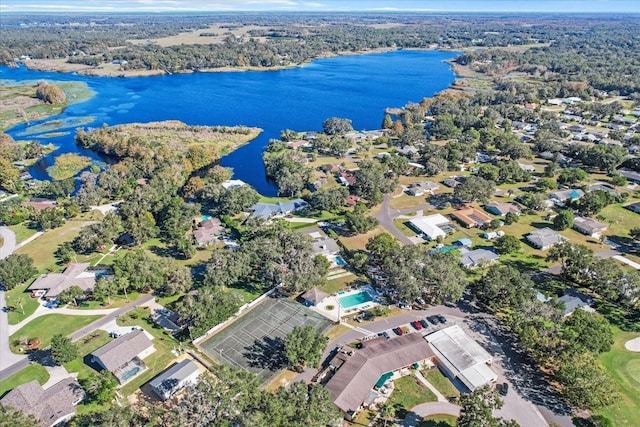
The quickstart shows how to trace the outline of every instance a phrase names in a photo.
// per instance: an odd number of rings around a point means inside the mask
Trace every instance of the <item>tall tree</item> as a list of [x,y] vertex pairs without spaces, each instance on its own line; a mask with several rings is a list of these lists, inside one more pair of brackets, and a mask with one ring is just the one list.
[[51,342],[51,356],[54,362],[55,362],[59,365],[69,362],[74,359],[78,356],[78,349],[76,345],[67,337],[60,334],[57,334],[52,337]]
[[0,282],[9,290],[22,283],[33,276],[37,273],[37,269],[33,266],[33,262],[32,258],[25,254],[10,254],[7,258],[0,260]]
[[507,421],[493,416],[493,410],[501,408],[503,403],[494,390],[485,387],[469,393],[463,394],[460,399],[460,416],[457,421],[457,427],[515,427],[520,425],[512,420]]
[[289,333],[285,339],[284,345],[286,358],[294,369],[301,371],[305,365],[316,367],[319,363],[323,352],[327,344],[327,339],[319,333],[311,326],[302,327],[298,326],[294,326],[293,330]]

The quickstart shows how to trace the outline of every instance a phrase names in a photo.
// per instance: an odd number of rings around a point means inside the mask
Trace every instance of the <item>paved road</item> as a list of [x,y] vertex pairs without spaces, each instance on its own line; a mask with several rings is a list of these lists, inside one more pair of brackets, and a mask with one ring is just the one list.
[[0,372],[14,364],[27,359],[27,357],[15,354],[10,350],[9,340],[10,332],[9,334],[8,313],[1,309],[6,307],[5,292],[0,290]]
[[0,236],[2,237],[3,241],[2,247],[0,247],[0,259],[3,259],[9,256],[15,250],[16,244],[16,236],[14,232],[5,226],[0,226]]
[[394,218],[400,215],[400,212],[396,210],[393,212],[390,207],[391,194],[386,194],[380,209],[378,213],[374,215],[379,221],[382,226],[390,232],[397,238],[402,242],[407,245],[413,245],[413,243],[410,239],[397,229],[393,223]]
[[[151,294],[147,294],[119,309],[114,311],[100,319],[99,319],[80,330],[68,336],[74,341],[76,341],[96,330],[101,328],[121,315],[152,300],[155,297]],[[18,361],[3,367],[0,371],[0,381],[1,381],[27,367],[32,361],[25,356]],[[7,337],[7,350],[8,348],[8,335]],[[5,346],[0,346],[1,351]],[[10,352],[10,355],[17,356]]]

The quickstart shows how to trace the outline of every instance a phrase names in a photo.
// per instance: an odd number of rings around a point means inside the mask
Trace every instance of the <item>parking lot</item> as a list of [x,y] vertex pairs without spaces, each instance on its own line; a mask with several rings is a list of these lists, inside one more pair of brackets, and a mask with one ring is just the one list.
[[332,322],[300,304],[286,299],[274,299],[268,298],[225,328],[201,343],[200,348],[214,361],[240,367],[250,371],[256,373],[263,384],[267,383],[274,374],[287,365],[282,354],[283,339],[295,326],[313,326],[317,331],[324,332],[331,326]]

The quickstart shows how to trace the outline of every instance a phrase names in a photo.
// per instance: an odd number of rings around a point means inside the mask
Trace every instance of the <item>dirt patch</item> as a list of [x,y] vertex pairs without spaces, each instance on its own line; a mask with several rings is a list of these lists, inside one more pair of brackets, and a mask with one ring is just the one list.
[[640,352],[640,337],[637,337],[637,338],[630,340],[625,343],[625,348],[630,351],[635,352]]

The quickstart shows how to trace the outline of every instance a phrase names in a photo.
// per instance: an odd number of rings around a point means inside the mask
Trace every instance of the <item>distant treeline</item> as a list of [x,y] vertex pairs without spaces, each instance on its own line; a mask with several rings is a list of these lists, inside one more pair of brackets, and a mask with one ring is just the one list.
[[[117,15],[64,17],[60,16],[30,16],[10,15],[3,18],[3,42],[0,48],[0,63],[9,63],[24,54],[34,58],[67,58],[71,62],[94,65],[115,60],[127,60],[121,67],[129,69],[163,70],[171,72],[227,67],[275,67],[301,63],[323,55],[379,49],[430,48],[460,49],[470,47],[492,48],[531,45],[536,48],[527,50],[481,49],[470,52],[458,59],[459,64],[472,64],[480,71],[488,73],[515,68],[551,80],[583,80],[595,88],[627,94],[639,91],[640,83],[640,21],[631,17],[612,15],[516,15],[500,16],[496,15],[362,14],[307,14],[264,15],[201,14],[197,15]],[[206,28],[215,23],[222,23],[230,29],[249,25],[262,27],[249,30],[245,37],[236,37],[229,33],[223,43],[163,47],[153,43],[141,45],[126,44],[126,39],[148,40]]]

